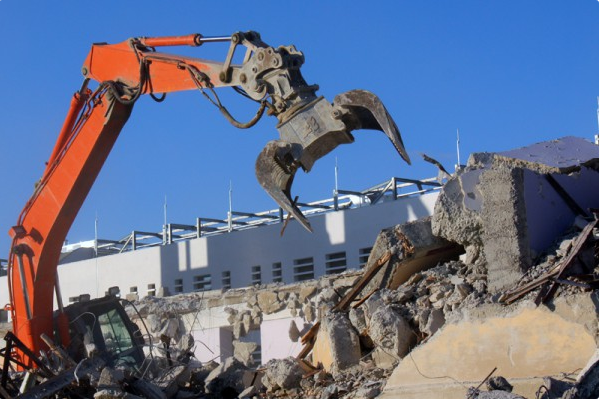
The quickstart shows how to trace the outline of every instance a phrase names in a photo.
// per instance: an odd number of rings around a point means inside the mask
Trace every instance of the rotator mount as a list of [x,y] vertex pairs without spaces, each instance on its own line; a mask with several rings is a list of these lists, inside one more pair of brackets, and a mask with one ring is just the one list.
[[404,147],[398,128],[380,99],[372,93],[364,90],[353,90],[336,96],[333,105],[322,97],[316,98],[293,112],[277,126],[280,136],[279,140],[270,141],[258,156],[256,163],[256,176],[260,184],[279,205],[301,223],[304,228],[311,232],[311,225],[292,199],[291,188],[295,174],[300,167],[308,173],[316,161],[340,145],[354,142],[351,130],[366,129],[382,131],[386,134],[403,160],[410,164],[410,159]]

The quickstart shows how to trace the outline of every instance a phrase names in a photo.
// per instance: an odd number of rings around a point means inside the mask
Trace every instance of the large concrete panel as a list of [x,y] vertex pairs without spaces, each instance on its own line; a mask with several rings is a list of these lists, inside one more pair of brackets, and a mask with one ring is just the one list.
[[513,393],[532,398],[545,376],[561,377],[563,373],[572,373],[583,368],[597,348],[597,337],[587,330],[585,318],[597,320],[598,316],[593,307],[588,315],[582,315],[582,319],[566,318],[544,307],[537,307],[523,307],[505,317],[494,311],[494,316],[481,318],[471,321],[463,321],[456,324],[448,324],[426,343],[418,347],[405,357],[394,371],[380,398],[429,399],[464,398],[468,387],[477,385],[496,367],[496,375],[504,376],[515,387]]

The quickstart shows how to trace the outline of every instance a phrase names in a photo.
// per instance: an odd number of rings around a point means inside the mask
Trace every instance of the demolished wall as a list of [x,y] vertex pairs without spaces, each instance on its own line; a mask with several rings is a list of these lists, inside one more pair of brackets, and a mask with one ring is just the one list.
[[445,184],[436,204],[432,223],[434,235],[442,237],[462,245],[474,256],[482,256],[481,262],[488,265],[488,286],[492,293],[513,287],[531,264],[537,254],[544,250],[573,223],[576,216],[587,216],[589,208],[598,208],[598,190],[592,189],[598,186],[598,146],[583,139],[572,137],[559,139],[505,152],[472,154],[465,169]]
[[412,352],[412,356],[403,359],[388,381],[383,398],[463,397],[467,390],[466,386],[478,386],[488,372],[496,368],[496,373],[505,377],[513,386],[513,392],[530,398],[538,389],[546,376],[560,378],[584,367],[593,354],[598,351],[596,331],[589,331],[584,324],[594,324],[598,323],[595,305],[596,298],[587,293],[562,298],[571,303],[572,307],[584,309],[580,318],[573,318],[569,313],[555,312],[556,302],[551,303],[552,310],[546,307],[536,307],[530,300],[509,308],[494,304],[465,312],[456,322],[449,321],[441,332]]
[[[203,298],[195,307],[195,320],[189,310],[179,315],[192,326],[201,319],[222,323],[232,335],[235,360],[252,368],[254,344],[245,343],[245,338],[259,329],[264,354],[264,327],[269,328],[275,339],[297,344],[279,359],[262,357],[266,372],[262,386],[247,386],[247,394],[262,392],[265,397],[375,398],[418,398],[489,397],[478,392],[486,387],[509,394],[495,397],[528,397],[544,383],[579,390],[566,378],[586,365],[598,346],[598,291],[592,293],[598,279],[598,228],[589,211],[597,197],[598,158],[591,158],[592,146],[569,138],[505,153],[472,155],[469,165],[449,180],[437,202],[436,216],[382,230],[376,241],[364,273],[357,272],[301,284],[234,291]],[[579,146],[572,158],[567,155],[571,145]],[[554,158],[556,165],[538,163]],[[148,298],[142,303],[153,303],[158,299]],[[166,299],[177,305],[179,298]],[[551,178],[563,188],[551,185]]]

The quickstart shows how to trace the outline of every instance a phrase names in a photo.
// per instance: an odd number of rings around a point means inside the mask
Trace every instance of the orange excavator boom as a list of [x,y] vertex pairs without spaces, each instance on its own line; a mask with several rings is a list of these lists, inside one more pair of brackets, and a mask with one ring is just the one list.
[[[57,279],[57,268],[63,242],[77,214],[139,97],[146,93],[158,99],[166,93],[196,89],[202,91],[231,123],[240,128],[252,127],[267,109],[269,115],[277,116],[280,139],[270,142],[257,159],[256,174],[260,183],[279,205],[310,230],[310,224],[291,199],[290,189],[297,168],[309,171],[315,161],[341,144],[354,141],[350,131],[357,129],[373,129],[385,132],[402,158],[409,161],[397,128],[381,101],[372,93],[356,90],[338,96],[333,105],[317,95],[318,86],[306,84],[300,71],[305,56],[293,46],[269,47],[256,32],[239,33],[230,36],[204,37],[200,34],[149,38],[133,38],[118,44],[93,44],[82,68],[85,83],[72,99],[70,108],[42,177],[10,233],[13,241],[9,258],[9,284],[14,335],[35,354],[48,348],[41,338],[42,334],[52,337],[55,330],[53,315],[53,296],[55,292],[59,308],[57,326],[63,346],[68,343],[68,321],[63,312]],[[221,103],[214,89],[230,85],[246,97],[258,103],[258,112],[249,123],[241,123],[235,120]],[[218,62],[160,52],[156,48],[170,46],[199,46],[215,42],[228,42],[229,48],[224,61]],[[233,65],[235,49],[245,47],[245,54],[241,65]],[[96,88],[89,89],[89,81],[99,82]],[[21,362],[32,365],[21,352]]]

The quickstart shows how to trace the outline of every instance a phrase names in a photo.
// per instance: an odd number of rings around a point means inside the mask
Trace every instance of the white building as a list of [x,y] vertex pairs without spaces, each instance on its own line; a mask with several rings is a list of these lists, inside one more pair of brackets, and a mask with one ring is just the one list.
[[[217,290],[278,282],[293,283],[364,266],[379,232],[384,228],[432,215],[440,184],[433,179],[418,181],[395,179],[362,192],[339,191],[332,199],[306,204],[302,207],[315,232],[309,233],[294,220],[289,221],[277,210],[253,214],[244,214],[232,211],[228,220],[219,220],[198,218],[195,225],[166,225],[161,233],[132,232],[126,239],[118,241],[99,240],[66,246],[58,270],[63,303],[67,304],[78,300],[80,295],[87,294],[92,298],[103,297],[110,287],[119,287],[122,297],[134,292],[140,296],[170,293],[174,294],[198,291],[212,291],[212,295],[220,294]],[[209,309],[199,314],[201,327],[191,332],[208,346],[215,344],[212,354],[228,355],[230,349],[225,349],[224,341],[233,342],[223,309]],[[283,313],[265,319],[261,331],[257,331],[257,340],[262,348],[262,360],[266,361],[292,351],[298,347],[271,348],[266,342],[275,342],[274,333],[285,334],[292,319]],[[0,304],[9,303],[6,275],[0,278]],[[197,357],[205,360],[210,356],[201,349]],[[301,329],[303,325],[299,318],[295,318]]]
[[[314,202],[302,208],[312,225],[315,233],[308,233],[294,219],[287,224],[281,237],[284,224],[278,210],[244,215],[233,211],[230,219],[221,220],[198,218],[196,226],[168,224],[162,233],[132,232],[127,240],[115,241],[99,240],[66,246],[58,271],[64,304],[70,303],[82,294],[89,294],[91,298],[102,297],[110,287],[119,286],[123,297],[128,293],[136,293],[140,296],[154,295],[161,286],[173,294],[186,292],[244,287],[250,285],[277,282],[291,283],[364,266],[378,232],[384,228],[431,215],[439,190],[439,184],[432,179],[417,181],[402,179],[393,180],[361,192],[340,191],[333,199]],[[0,276],[0,304],[9,303],[6,276]]]

